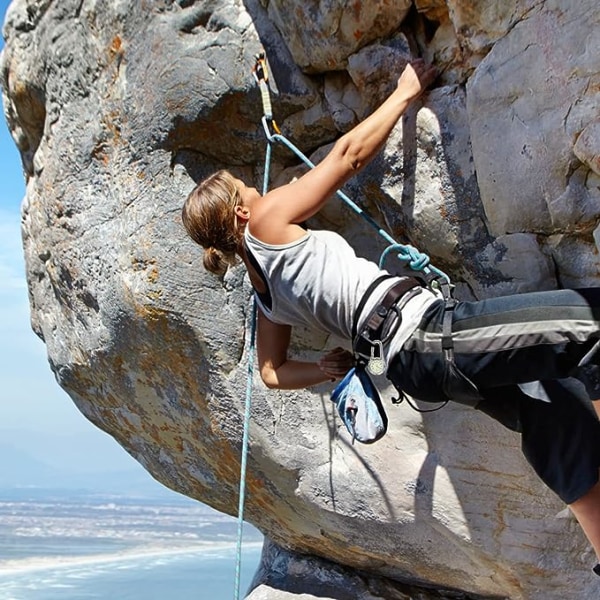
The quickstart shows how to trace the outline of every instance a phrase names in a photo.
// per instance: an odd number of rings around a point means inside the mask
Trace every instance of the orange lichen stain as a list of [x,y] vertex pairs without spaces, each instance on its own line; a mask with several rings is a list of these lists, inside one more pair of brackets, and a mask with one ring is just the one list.
[[119,419],[111,412],[106,411],[102,410],[101,413],[101,420],[104,426],[107,430],[112,431],[119,431],[121,428],[121,423]]
[[163,293],[162,290],[152,290],[154,291],[150,291],[145,295],[151,300],[156,301],[162,298]]
[[121,141],[121,132],[120,121],[121,115],[115,110],[109,112],[103,120],[103,125],[106,130],[111,133],[113,138],[117,141]]
[[355,40],[360,41],[362,38],[364,34],[364,32],[360,30],[355,30],[353,34]]
[[122,60],[123,56],[123,45],[120,36],[116,35],[113,39],[108,49],[108,54],[109,56],[108,63],[114,63],[115,65],[116,72],[118,72],[120,64]]
[[159,274],[158,270],[156,266],[153,266],[147,276],[149,282],[154,283],[158,280]]
[[145,429],[149,436],[157,445],[161,445],[162,439],[158,428],[155,424],[151,423],[146,423]]
[[107,144],[105,142],[101,141],[93,148],[91,153],[92,157],[100,161],[103,165],[107,167],[109,163],[109,159],[108,150]]
[[175,450],[180,453],[184,452],[183,442],[178,432],[174,430],[172,426],[166,423],[159,424],[155,423],[151,423],[149,428],[152,439],[157,442],[161,446],[167,448],[170,450]]
[[113,371],[122,372],[125,370],[125,362],[122,356],[120,355],[115,355],[112,359],[112,369]]
[[151,323],[160,324],[164,322],[164,313],[159,309],[155,309],[154,307],[146,305],[136,304],[134,308],[136,314],[141,318],[147,323]]
[[123,403],[122,399],[116,396],[110,392],[105,392],[102,397],[103,399],[102,401],[103,407],[115,409],[118,409],[122,407]]
[[122,47],[122,41],[120,37],[121,36],[116,35],[113,39],[111,43],[110,48],[109,50],[111,54],[117,54],[121,51]]
[[157,269],[154,265],[156,264],[156,258],[135,257],[131,257],[131,265],[135,271],[142,271],[147,269],[151,266],[154,266],[152,270],[156,270],[158,275]]
[[[233,483],[237,482],[239,478],[240,464],[240,458],[239,451],[236,447],[232,446],[229,440],[224,440],[214,437],[210,443],[210,454],[207,458],[215,468],[215,476],[221,481]],[[262,477],[253,475],[250,469],[246,476],[246,486],[249,496],[253,496],[253,505],[262,504],[258,499],[263,499],[265,507],[270,506],[269,496],[265,491],[265,483]],[[205,446],[204,450],[209,450]]]

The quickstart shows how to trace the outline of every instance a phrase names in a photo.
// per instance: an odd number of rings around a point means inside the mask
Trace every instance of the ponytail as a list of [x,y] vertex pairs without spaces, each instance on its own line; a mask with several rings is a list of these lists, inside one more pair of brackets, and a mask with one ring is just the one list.
[[204,249],[203,261],[203,265],[206,270],[216,275],[224,275],[228,268],[237,262],[235,253],[227,255],[216,248],[211,246]]

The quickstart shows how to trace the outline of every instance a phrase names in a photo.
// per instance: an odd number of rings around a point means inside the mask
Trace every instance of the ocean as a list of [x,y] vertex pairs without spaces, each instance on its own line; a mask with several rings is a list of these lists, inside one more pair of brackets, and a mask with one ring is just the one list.
[[[18,490],[0,494],[0,600],[228,600],[234,598],[237,543],[237,520],[177,495],[171,500],[136,499],[113,496]],[[260,532],[245,523],[241,560],[240,597],[247,591],[259,561],[262,542]]]

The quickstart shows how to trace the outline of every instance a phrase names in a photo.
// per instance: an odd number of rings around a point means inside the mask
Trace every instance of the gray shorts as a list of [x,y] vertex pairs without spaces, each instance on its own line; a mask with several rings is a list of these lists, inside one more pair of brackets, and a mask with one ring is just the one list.
[[[459,302],[454,310],[452,327],[456,365],[477,387],[483,399],[477,407],[510,428],[521,432],[524,454],[545,483],[568,504],[582,496],[597,482],[600,463],[600,424],[589,399],[600,399],[600,351],[584,369],[577,365],[600,338],[600,288],[581,290],[561,290],[514,295],[475,302]],[[441,345],[444,303],[440,301],[429,307],[416,331],[391,362],[387,375],[397,388],[418,399],[435,402],[445,399],[442,382],[445,365]],[[524,394],[516,384],[540,380],[551,402],[547,403]]]

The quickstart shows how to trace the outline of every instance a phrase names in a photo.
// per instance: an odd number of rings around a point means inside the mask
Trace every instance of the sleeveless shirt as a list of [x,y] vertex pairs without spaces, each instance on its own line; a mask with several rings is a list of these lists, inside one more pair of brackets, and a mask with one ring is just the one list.
[[[354,313],[364,293],[372,282],[385,273],[373,262],[357,256],[345,239],[335,232],[322,230],[308,230],[304,236],[288,244],[276,245],[267,244],[254,237],[246,226],[244,235],[247,246],[262,271],[271,299],[271,308],[267,307],[256,294],[257,303],[267,318],[278,324],[315,328],[347,340],[351,339]],[[426,289],[410,300],[402,310],[402,323],[387,351],[397,351],[417,326],[424,311],[438,297]],[[382,296],[400,278],[392,277],[380,283],[370,295],[360,315],[359,326]]]

